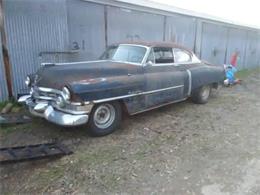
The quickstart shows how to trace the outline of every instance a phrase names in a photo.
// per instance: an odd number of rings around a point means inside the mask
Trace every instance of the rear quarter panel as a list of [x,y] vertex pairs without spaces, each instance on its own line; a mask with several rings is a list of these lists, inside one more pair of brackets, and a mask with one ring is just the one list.
[[189,69],[191,73],[191,78],[192,80],[191,85],[191,89],[193,90],[200,87],[204,85],[216,83],[221,83],[224,81],[225,77],[225,73],[224,68],[223,66],[207,65],[203,64],[204,65],[194,67]]

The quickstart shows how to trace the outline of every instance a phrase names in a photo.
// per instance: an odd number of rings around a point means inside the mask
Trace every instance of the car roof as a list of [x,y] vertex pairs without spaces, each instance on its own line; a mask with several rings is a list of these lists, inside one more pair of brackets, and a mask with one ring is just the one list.
[[140,41],[128,41],[124,42],[119,42],[111,45],[129,44],[136,45],[140,45],[150,47],[165,47],[174,48],[178,48],[190,51],[191,53],[192,51],[192,50],[188,48],[174,42],[156,42]]

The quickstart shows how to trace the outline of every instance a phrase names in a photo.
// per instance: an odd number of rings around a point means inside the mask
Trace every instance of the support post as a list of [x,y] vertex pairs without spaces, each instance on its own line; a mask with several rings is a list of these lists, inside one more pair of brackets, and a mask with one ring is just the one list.
[[11,69],[11,64],[8,52],[7,45],[5,29],[4,24],[4,15],[3,0],[0,0],[0,23],[1,39],[1,43],[2,43],[1,47],[1,51],[3,56],[3,60],[5,72],[6,82],[8,91],[8,95],[9,99],[13,98],[12,84]]

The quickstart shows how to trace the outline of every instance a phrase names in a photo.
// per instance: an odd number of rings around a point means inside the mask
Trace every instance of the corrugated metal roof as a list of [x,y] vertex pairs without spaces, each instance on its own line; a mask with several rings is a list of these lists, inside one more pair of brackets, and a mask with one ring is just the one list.
[[[147,8],[155,10],[167,12],[180,14],[199,18],[212,20],[214,21],[221,22],[234,25],[252,28],[255,29],[260,29],[259,27],[230,20],[218,17],[203,13],[193,11],[176,7],[169,5],[164,4],[151,1],[147,0],[84,0],[82,1],[87,1],[104,4],[115,6],[126,7],[124,8],[134,9],[133,5],[134,6],[145,8]],[[148,11],[150,10],[146,10],[144,11]]]

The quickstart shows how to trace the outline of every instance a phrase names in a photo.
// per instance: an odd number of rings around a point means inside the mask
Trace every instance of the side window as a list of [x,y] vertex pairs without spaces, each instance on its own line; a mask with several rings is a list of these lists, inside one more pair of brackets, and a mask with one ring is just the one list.
[[152,61],[150,62],[155,63],[155,61],[153,49],[152,48],[147,58],[147,61],[146,62]]
[[155,64],[172,63],[174,62],[173,57],[173,53],[172,48],[156,47],[153,49],[154,51]]
[[173,49],[174,51],[174,55],[175,63],[179,63],[190,62],[191,60],[191,56],[188,51],[183,50],[181,49],[175,48]]

